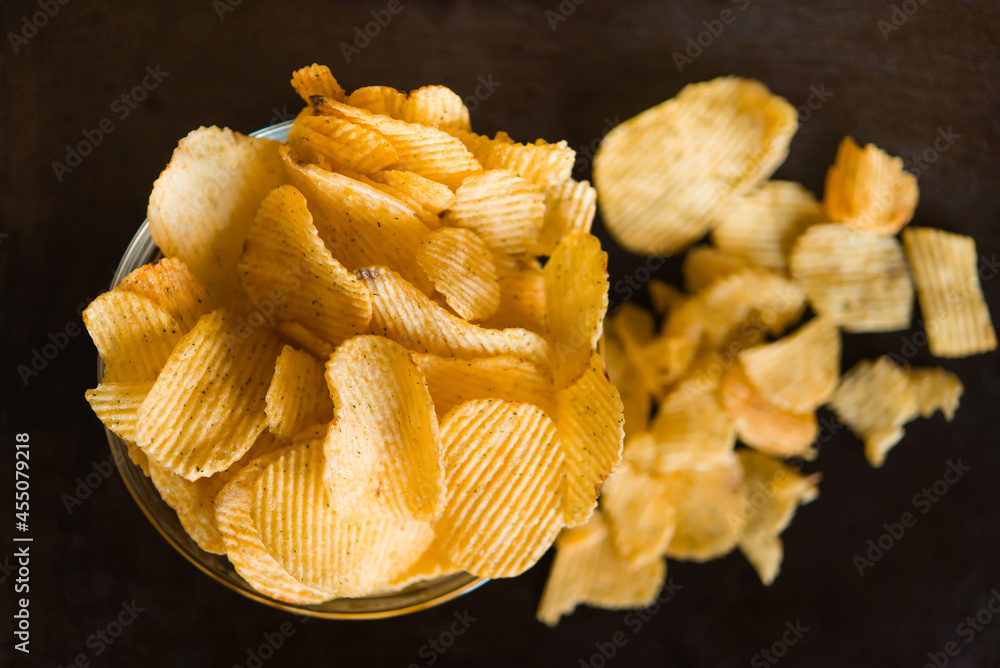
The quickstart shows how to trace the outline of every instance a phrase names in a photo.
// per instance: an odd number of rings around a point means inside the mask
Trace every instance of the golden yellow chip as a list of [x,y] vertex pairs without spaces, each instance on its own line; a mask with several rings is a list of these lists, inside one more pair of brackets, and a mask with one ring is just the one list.
[[586,181],[578,182],[572,179],[568,179],[560,183],[548,186],[545,191],[545,209],[544,220],[536,243],[530,251],[538,255],[550,255],[562,238],[573,232],[590,232],[597,205],[597,191]]
[[445,86],[437,85],[428,85],[412,91],[401,104],[399,110],[399,118],[405,121],[446,129],[455,129],[467,131],[471,129],[469,111],[460,96]]
[[677,518],[676,528],[666,551],[666,556],[681,560],[706,561],[723,555],[735,548],[747,521],[741,513],[744,496],[743,472],[736,457],[731,455],[729,459],[708,467],[683,469],[669,474],[662,478],[669,488]]
[[236,269],[243,244],[260,203],[269,192],[284,182],[285,176],[279,154],[280,143],[267,139],[248,137],[227,129],[212,127],[195,130],[179,143],[169,164],[156,181],[149,201],[148,214],[151,236],[166,257],[179,257],[205,287],[215,304],[239,308],[246,299]]
[[343,119],[329,116],[306,116],[296,120],[289,133],[286,143],[304,160],[334,171],[351,170],[363,173],[371,173],[385,168],[397,161],[396,151],[381,134]]
[[324,364],[312,355],[285,345],[277,359],[273,376],[267,392],[265,412],[270,432],[281,439],[288,440],[307,427],[317,424],[330,422],[333,418],[333,405],[324,376]]
[[570,614],[580,603],[611,609],[644,608],[654,602],[663,584],[666,573],[666,560],[660,559],[629,571],[613,546],[606,523],[599,511],[593,514],[587,525],[563,531],[556,542],[556,553],[537,613],[538,620],[550,626],[555,626],[561,617]]
[[917,406],[921,417],[930,418],[937,410],[941,411],[947,421],[951,422],[958,407],[964,388],[959,378],[954,374],[939,367],[933,368],[906,368],[909,377]]
[[490,170],[467,179],[456,191],[456,200],[445,218],[446,224],[470,229],[478,233],[491,248],[514,255],[523,253],[536,248],[545,217],[545,195],[539,187],[512,172],[504,170]]
[[83,312],[83,321],[105,365],[102,382],[141,382],[154,380],[183,336],[181,327],[168,312],[149,298],[136,292],[114,290],[97,297]]
[[739,366],[735,365],[727,371],[721,380],[719,390],[722,403],[734,422],[740,441],[763,452],[782,457],[796,456],[809,459],[815,456],[815,451],[810,448],[818,434],[818,422],[813,411],[797,413],[781,409],[768,401],[757,388],[753,386]]
[[916,285],[930,351],[934,356],[951,358],[964,357],[997,349],[997,339],[980,283],[978,269],[978,258],[974,238],[929,228],[914,228],[904,230],[902,238]]
[[281,346],[276,335],[266,327],[252,328],[239,322],[225,309],[217,309],[199,320],[195,327],[181,339],[139,409],[136,430],[136,443],[165,469],[192,481],[224,470],[243,456],[266,425],[265,398]]
[[618,389],[623,405],[624,428],[626,436],[645,430],[649,422],[652,405],[652,397],[639,370],[629,357],[624,345],[617,337],[606,336],[604,352],[609,378],[614,386]]
[[575,159],[575,151],[568,147],[566,140],[551,144],[539,139],[533,144],[514,143],[505,133],[497,133],[494,139],[461,130],[452,130],[452,133],[464,143],[486,170],[508,170],[544,189],[564,182],[570,178]]
[[898,366],[886,355],[875,361],[862,360],[844,375],[839,386],[830,403],[831,408],[840,420],[865,442],[866,458],[873,467],[881,467],[889,450],[905,435],[902,425],[914,418],[918,413],[920,408],[917,403],[909,376],[905,370]]
[[292,186],[281,186],[268,195],[263,202],[248,236],[238,267],[244,287],[258,313],[273,312],[275,319],[297,322],[321,338],[334,344],[367,330],[371,315],[371,296],[365,284],[335,259],[324,244],[315,227],[304,196]]
[[492,253],[482,239],[474,232],[468,229],[449,227],[442,227],[429,234],[423,241],[416,260],[434,284],[436,289],[445,296],[448,305],[455,313],[469,321],[479,321],[487,318],[495,313],[500,301],[500,288]]
[[669,486],[652,474],[641,470],[631,462],[624,462],[608,479],[601,492],[601,507],[607,519],[616,551],[630,571],[661,558],[673,536],[677,519]]
[[544,338],[530,331],[514,328],[499,330],[489,329],[470,323],[452,314],[417,290],[394,271],[385,267],[368,267],[357,273],[366,282],[373,296],[373,314],[371,328],[374,333],[387,337],[416,352],[426,352],[445,357],[455,357],[465,359],[507,355],[520,357],[536,363],[546,363],[549,356],[549,347]]
[[401,92],[394,88],[386,86],[367,86],[355,90],[345,100],[347,104],[366,110],[374,114],[381,114],[399,118],[402,105],[406,98],[406,94]]
[[450,188],[412,172],[393,170],[384,170],[379,172],[369,175],[376,188],[382,190],[408,204],[413,208],[416,215],[429,229],[435,229],[441,225],[441,214],[452,207],[455,201],[455,194]]
[[839,222],[810,226],[794,244],[789,261],[790,275],[803,286],[815,311],[830,318],[848,332],[879,332],[900,330],[909,327],[912,311],[913,289],[900,244],[896,239],[853,230]]
[[282,568],[303,584],[334,596],[349,597],[364,596],[383,588],[413,565],[434,539],[433,529],[425,522],[398,519],[373,513],[354,521],[335,513],[323,477],[324,462],[322,442],[288,446],[262,470],[254,484],[251,514],[263,544]]
[[720,249],[744,259],[754,264],[783,274],[787,273],[787,257],[796,238],[809,226],[823,220],[823,209],[812,194],[799,183],[783,181],[768,181],[758,189],[738,201],[722,215],[721,220],[711,233],[712,243]]
[[557,387],[563,387],[573,382],[588,366],[591,355],[602,335],[604,318],[608,308],[608,288],[607,254],[601,249],[600,241],[590,233],[578,232],[564,236],[543,269],[545,284],[548,332],[553,343],[552,359]]
[[495,315],[481,323],[485,326],[496,329],[502,329],[514,327],[522,328],[538,333],[545,333],[545,285],[542,267],[535,258],[525,256],[515,257],[505,253],[494,253],[494,260],[500,285],[500,302]]
[[732,77],[721,77],[711,81],[688,85],[674,98],[648,110],[612,129],[604,138],[594,160],[594,179],[599,195],[599,205],[607,230],[630,252],[651,255],[678,252],[704,235],[726,212],[733,203],[763,182],[784,160],[797,125],[796,110],[784,99],[774,95],[760,82]]
[[336,80],[327,66],[315,64],[304,67],[294,72],[291,81],[292,86],[302,99],[308,104],[312,95],[321,95],[328,98],[342,101],[345,95],[345,91]]
[[741,257],[708,245],[700,245],[690,249],[685,255],[682,267],[685,288],[688,293],[695,294],[703,290],[719,279],[753,269],[753,264]]
[[220,484],[221,473],[192,482],[167,470],[154,461],[149,462],[150,477],[163,499],[176,513],[185,531],[203,551],[216,554],[225,554],[225,546],[214,519],[214,497],[225,483]]
[[150,463],[148,457],[134,441],[126,440],[125,442],[128,455],[130,459],[143,473],[147,477],[151,476],[150,469]]
[[420,582],[461,572],[461,569],[454,565],[442,551],[436,540],[425,551],[407,570],[389,582],[384,591],[398,591]]
[[661,280],[653,278],[649,281],[648,286],[649,293],[653,308],[655,313],[660,316],[664,316],[674,309],[678,307],[684,302],[686,298],[682,291],[676,287]]
[[712,466],[721,461],[726,461],[730,458],[736,439],[736,429],[732,420],[720,403],[715,391],[717,379],[700,379],[696,376],[676,386],[659,406],[650,427],[654,445],[646,464],[650,470],[665,474],[682,469],[703,466]]
[[652,313],[630,302],[626,302],[619,307],[614,314],[607,318],[605,331],[622,342],[633,361],[638,361],[637,355],[642,348],[653,340],[656,328],[655,320]]
[[115,289],[139,293],[151,299],[173,317],[184,333],[190,330],[201,316],[211,311],[213,306],[206,290],[190,271],[182,260],[175,258],[163,258],[157,261],[144,265],[127,275]]
[[333,344],[318,337],[299,323],[286,321],[277,323],[277,330],[297,346],[303,348],[319,359],[327,359],[333,353],[334,348]]
[[739,361],[748,378],[767,401],[785,411],[796,413],[807,413],[827,402],[836,388],[840,376],[841,340],[839,329],[829,318],[818,317],[779,341],[745,350],[739,353]]
[[893,236],[911,220],[919,198],[916,176],[903,170],[903,159],[889,155],[873,144],[867,144],[863,150],[851,137],[845,137],[839,146],[835,163],[827,172],[824,199],[825,208],[832,220],[842,222],[851,228],[885,236]]
[[97,388],[86,390],[85,397],[97,416],[108,429],[126,441],[134,441],[138,410],[153,384],[153,380],[144,382],[100,383]]

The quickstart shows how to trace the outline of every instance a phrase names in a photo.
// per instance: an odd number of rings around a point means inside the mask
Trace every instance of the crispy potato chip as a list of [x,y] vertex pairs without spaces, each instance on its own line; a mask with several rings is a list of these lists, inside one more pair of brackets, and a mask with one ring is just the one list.
[[492,398],[507,401],[521,401],[541,407],[547,414],[554,415],[554,397],[551,377],[545,368],[516,357],[490,357],[466,360],[441,357],[429,354],[411,353],[411,358],[424,375],[439,420],[456,405],[472,400]]
[[332,171],[347,169],[363,173],[370,173],[383,169],[396,162],[398,158],[395,150],[381,134],[346,120],[329,116],[306,116],[296,120],[289,133],[287,141],[296,154],[308,162],[320,165]]
[[909,377],[917,406],[921,417],[930,418],[937,410],[941,411],[947,421],[951,422],[958,407],[964,388],[959,378],[954,374],[939,367],[931,368],[908,368],[906,370]]
[[783,181],[768,181],[757,190],[736,202],[723,214],[720,222],[711,232],[712,243],[721,250],[746,260],[754,264],[783,274],[787,273],[787,257],[796,238],[809,226],[823,220],[823,209],[812,194],[799,183]]
[[637,350],[632,350],[632,357],[647,390],[657,399],[662,399],[691,368],[700,355],[706,352],[707,346],[702,343],[700,332],[696,338],[688,338],[684,335],[659,336]]
[[784,410],[769,402],[759,390],[753,386],[741,368],[737,365],[730,368],[721,380],[719,390],[722,403],[736,426],[737,434],[740,441],[763,452],[782,457],[796,456],[811,460],[816,452],[810,448],[818,434],[818,422],[813,411],[798,413]]
[[402,519],[433,520],[444,508],[445,497],[442,449],[434,406],[423,375],[402,346],[388,339],[375,336],[358,336],[340,345],[327,363],[326,376],[337,419],[328,432],[324,445],[325,461],[324,477],[334,512],[345,518],[361,519],[374,513]]
[[202,317],[193,329],[181,339],[138,411],[135,442],[153,459],[165,469],[192,481],[225,470],[244,455],[266,425],[265,399],[280,348],[277,336],[266,327],[250,328],[241,324],[223,308]]
[[572,179],[568,179],[560,183],[548,186],[545,190],[545,209],[544,220],[537,240],[530,252],[539,255],[550,255],[562,238],[573,232],[590,232],[593,220],[596,214],[597,200],[597,191],[586,181],[578,182]]
[[334,346],[329,342],[319,338],[309,330],[297,322],[290,322],[286,321],[277,323],[277,329],[297,346],[303,348],[319,359],[327,359],[334,352]]
[[654,312],[660,316],[664,316],[672,310],[680,306],[686,299],[685,295],[676,287],[658,279],[653,278],[648,283],[648,289]]
[[563,387],[571,383],[584,372],[603,332],[603,321],[608,308],[608,288],[607,254],[601,249],[600,240],[588,233],[579,232],[564,236],[543,269],[547,307],[546,320],[549,334],[553,342],[553,355],[552,359],[557,387]]
[[614,386],[618,389],[623,406],[624,429],[626,436],[645,430],[649,422],[652,408],[652,397],[639,370],[629,357],[623,343],[615,337],[607,336],[604,352],[609,378]]
[[394,88],[383,86],[367,86],[355,90],[346,99],[347,104],[366,110],[374,114],[388,115],[394,118],[400,118],[400,110],[407,96]]
[[730,458],[736,439],[736,428],[731,418],[724,409],[716,395],[717,378],[709,376],[692,376],[673,389],[659,406],[649,429],[653,438],[653,445],[646,463],[646,469],[665,475],[681,469],[711,466]]
[[565,477],[563,498],[564,525],[570,527],[584,524],[595,507],[603,482],[621,462],[624,437],[623,405],[617,390],[608,377],[601,356],[595,352],[590,357],[587,367],[581,376],[569,386],[557,391],[555,419],[559,441],[565,452]]
[[314,225],[304,196],[292,186],[281,186],[268,195],[263,202],[246,241],[238,267],[243,285],[258,311],[268,307],[277,319],[297,322],[321,338],[334,344],[367,330],[371,315],[371,296],[365,284],[336,260],[325,246]]
[[125,441],[134,441],[138,409],[153,384],[153,380],[144,382],[100,383],[97,388],[86,390],[85,397],[97,416],[107,428]]
[[336,80],[327,66],[315,64],[304,67],[294,72],[292,76],[291,83],[297,94],[308,104],[312,95],[320,95],[335,100],[342,101],[345,95],[345,91]]
[[848,227],[884,236],[893,236],[911,220],[919,198],[916,176],[903,170],[903,159],[889,155],[873,144],[867,144],[863,150],[851,137],[845,137],[839,146],[835,163],[827,172],[824,199],[825,208],[832,220],[845,223]]
[[150,463],[148,457],[134,441],[126,440],[125,442],[128,455],[130,459],[143,473],[146,477],[150,477]]
[[526,256],[515,257],[505,253],[494,253],[494,260],[500,286],[500,303],[494,315],[483,322],[484,326],[496,329],[502,329],[514,327],[523,328],[538,333],[545,333],[545,285],[542,267],[535,258]]
[[847,332],[879,332],[905,329],[910,326],[913,298],[913,289],[899,242],[895,239],[852,230],[839,222],[810,226],[794,244],[789,261],[790,274],[803,286],[814,309],[820,314],[829,316]]
[[792,135],[797,129],[796,111],[786,100],[774,95],[760,82],[732,77],[720,77],[711,81],[688,85],[674,98],[648,110],[612,129],[603,139],[594,159],[594,179],[599,195],[599,204],[607,230],[629,251],[649,255],[677,252],[698,239],[723,217],[730,206],[759,185],[785,160]]
[[829,318],[818,317],[782,339],[773,343],[744,350],[739,355],[739,361],[748,378],[767,401],[785,411],[796,413],[804,413],[812,411],[829,400],[839,381],[841,353],[841,339],[839,329]]
[[916,286],[931,353],[939,357],[959,358],[997,349],[997,339],[979,280],[977,251],[974,238],[929,228],[912,227],[901,234]]
[[154,381],[183,335],[181,327],[166,311],[149,298],[136,292],[114,290],[99,296],[83,310],[83,321],[105,365],[102,382],[139,382]]
[[248,137],[227,129],[213,127],[196,129],[178,144],[169,164],[156,181],[149,201],[148,216],[151,236],[166,257],[179,257],[205,287],[215,304],[239,308],[245,299],[236,268],[243,244],[260,203],[269,192],[284,182],[285,176],[278,151],[280,143],[267,139]]
[[488,170],[505,170],[510,171],[544,189],[565,182],[570,178],[575,159],[575,151],[569,147],[566,141],[551,144],[539,139],[533,144],[514,143],[505,133],[497,133],[494,139],[473,133],[454,129],[450,131],[464,143],[483,167]]
[[746,518],[740,513],[744,496],[743,472],[736,457],[732,455],[725,463],[720,462],[710,467],[681,469],[662,478],[669,487],[676,511],[677,523],[665,556],[681,560],[706,561],[726,554],[736,546],[746,524]]
[[373,298],[372,332],[393,340],[414,351],[464,359],[505,355],[520,357],[536,363],[546,363],[549,355],[549,346],[542,337],[527,330],[513,328],[501,330],[488,329],[472,324],[453,315],[421,293],[394,271],[385,267],[368,267],[357,273],[367,283]]
[[445,129],[455,129],[469,131],[471,128],[469,111],[460,96],[447,87],[439,85],[428,85],[412,91],[400,105],[399,118],[405,121]]
[[426,522],[398,519],[374,513],[352,521],[333,511],[332,499],[323,480],[324,461],[322,443],[289,446],[261,472],[254,483],[251,515],[264,545],[278,563],[299,582],[318,590],[340,597],[364,596],[384,587],[408,569],[434,540],[434,532]]
[[541,409],[530,404],[489,399],[480,399],[461,404],[448,413],[440,427],[445,460],[447,499],[444,511],[433,526],[442,550],[453,563],[474,575],[491,578],[517,576],[534,564],[550,546],[562,525],[561,486],[565,474],[563,449],[553,423]]
[[333,405],[324,376],[324,364],[312,355],[285,345],[277,359],[273,376],[267,392],[265,413],[269,430],[280,439],[288,440],[307,427],[320,423],[329,423],[333,418]]
[[430,229],[435,229],[441,225],[441,214],[452,207],[455,201],[455,194],[450,188],[412,172],[393,170],[385,170],[369,175],[375,187],[410,205],[418,218]]
[[659,559],[630,571],[614,549],[606,523],[599,511],[593,514],[587,525],[563,531],[556,542],[556,554],[537,613],[538,620],[550,626],[555,626],[561,617],[570,613],[581,603],[611,609],[640,608],[649,606],[655,601],[666,576],[666,560]]
[[685,288],[689,293],[696,294],[721,278],[753,269],[753,265],[743,258],[726,252],[708,245],[699,245],[689,250],[685,255],[682,267]]
[[677,519],[669,487],[659,479],[628,462],[624,462],[608,479],[601,492],[601,507],[607,519],[616,551],[629,571],[660,559],[673,537]]
[[115,289],[142,294],[152,300],[174,318],[184,334],[191,329],[201,316],[211,311],[213,306],[206,290],[190,271],[182,260],[175,258],[164,258],[142,266],[128,274]]
[[395,591],[402,590],[420,582],[458,573],[462,570],[454,565],[443,552],[435,540],[425,551],[407,570],[395,578],[385,587],[385,591]]
[[448,227],[442,227],[429,234],[423,241],[417,257],[418,263],[434,284],[436,289],[444,295],[448,305],[455,313],[469,321],[483,320],[494,314],[500,302],[500,288],[491,251],[476,233],[467,229]]
[[898,366],[886,355],[875,361],[862,360],[844,375],[838,388],[829,405],[840,420],[865,442],[866,458],[873,467],[881,467],[889,450],[905,435],[902,425],[914,418],[919,410],[909,376],[906,371]]
[[471,229],[480,235],[490,248],[514,255],[525,253],[537,247],[545,216],[545,195],[541,189],[527,180],[507,170],[490,170],[467,179],[457,190],[455,202],[445,217],[446,224]]

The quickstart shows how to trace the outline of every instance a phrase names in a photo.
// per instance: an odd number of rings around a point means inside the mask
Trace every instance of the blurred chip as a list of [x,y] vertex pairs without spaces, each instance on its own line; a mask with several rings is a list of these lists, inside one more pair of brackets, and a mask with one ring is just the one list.
[[949,423],[953,418],[964,390],[962,383],[956,375],[937,366],[936,368],[910,368],[906,369],[917,406],[921,417],[929,418],[939,409],[946,419]]
[[128,274],[115,289],[122,291],[136,292],[149,298],[173,317],[184,333],[191,329],[201,316],[212,310],[212,302],[205,289],[183,261],[177,258],[164,258],[142,266]]
[[346,169],[364,173],[371,173],[385,168],[397,162],[397,154],[387,140],[379,133],[343,119],[327,116],[306,116],[296,120],[289,132],[287,143],[302,159],[333,171]]
[[589,232],[596,212],[597,192],[587,181],[578,182],[572,179],[568,179],[560,183],[548,186],[545,191],[545,210],[544,221],[536,243],[530,251],[539,255],[550,255],[562,238],[571,232]]
[[736,430],[733,421],[720,403],[715,391],[718,380],[710,377],[700,378],[696,376],[672,390],[658,407],[650,428],[654,446],[652,459],[646,464],[649,469],[664,474],[687,468],[711,466],[729,460],[736,440]]
[[664,316],[672,310],[680,305],[686,299],[684,295],[677,287],[656,278],[649,280],[648,287],[649,293],[653,308],[655,313],[660,316]]
[[818,434],[818,422],[814,412],[809,411],[798,413],[781,409],[768,401],[757,388],[753,386],[740,367],[736,365],[729,369],[720,381],[719,393],[723,404],[733,421],[740,441],[761,451],[780,457],[790,457],[794,456],[810,459],[816,455],[810,448]]
[[464,143],[483,167],[488,170],[507,170],[516,174],[544,189],[564,182],[570,178],[575,159],[575,151],[568,147],[566,140],[551,144],[539,139],[535,143],[525,144],[513,142],[505,133],[498,133],[493,139],[470,132],[453,130],[453,134]]
[[705,468],[685,469],[671,473],[663,478],[669,489],[676,510],[677,524],[665,554],[669,557],[681,560],[706,561],[726,554],[736,546],[747,521],[741,512],[744,495],[743,472],[736,457],[732,456],[727,460]]
[[614,386],[618,389],[623,405],[624,428],[626,436],[645,430],[649,422],[652,403],[652,396],[646,387],[642,376],[635,364],[630,360],[624,345],[617,337],[607,336],[604,352],[609,378]]
[[471,229],[480,235],[490,248],[514,255],[522,254],[537,246],[545,217],[545,196],[540,188],[511,171],[501,170],[490,170],[467,179],[456,191],[456,200],[444,219],[448,225]]
[[731,254],[708,245],[700,245],[690,249],[685,255],[682,267],[685,289],[690,293],[695,294],[706,288],[719,279],[753,269],[753,264],[739,256]]
[[267,392],[265,411],[269,430],[280,439],[288,440],[303,429],[312,425],[330,422],[333,418],[333,404],[325,381],[323,363],[312,355],[285,345],[277,359],[273,376]]
[[448,306],[457,314],[468,321],[480,321],[494,314],[500,302],[500,289],[492,253],[482,239],[473,230],[450,227],[442,227],[429,234],[423,241],[417,259],[421,267],[434,284],[436,289],[445,296]]
[[291,83],[296,92],[308,104],[312,95],[319,95],[336,100],[344,100],[345,91],[336,80],[327,66],[315,64],[301,68],[293,73]]
[[183,335],[180,326],[168,312],[149,298],[136,292],[114,290],[97,297],[83,312],[83,321],[105,365],[102,382],[141,382],[154,381]]
[[616,551],[629,570],[660,560],[672,538],[677,520],[669,487],[653,475],[641,470],[632,463],[624,462],[607,480],[601,492],[601,507],[607,519]]

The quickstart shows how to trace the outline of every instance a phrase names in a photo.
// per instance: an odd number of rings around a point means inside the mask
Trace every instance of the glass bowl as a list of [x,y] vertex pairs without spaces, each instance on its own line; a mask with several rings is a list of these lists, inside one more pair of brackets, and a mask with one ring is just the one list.
[[[184,531],[176,514],[162,499],[152,482],[129,457],[125,442],[106,428],[107,438],[118,469],[130,493],[148,519],[172,547],[211,578],[248,598],[270,606],[299,614],[331,619],[370,619],[390,617],[411,613],[441,604],[481,586],[488,580],[463,573],[442,577],[413,585],[399,592],[360,598],[340,598],[313,605],[300,605],[279,601],[257,591],[238,574],[225,556],[204,552]],[[133,270],[162,256],[152,239],[147,218],[143,223],[127,248],[111,284],[113,289]],[[286,139],[292,120],[254,132],[252,136],[268,138],[280,141]],[[103,363],[98,359],[98,381],[103,375]]]

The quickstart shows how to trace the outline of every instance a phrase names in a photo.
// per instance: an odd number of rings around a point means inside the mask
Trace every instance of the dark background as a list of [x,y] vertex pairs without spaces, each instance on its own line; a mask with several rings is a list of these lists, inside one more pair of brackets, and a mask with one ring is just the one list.
[[[446,631],[456,611],[477,619],[435,666],[600,666],[598,648],[620,630],[627,642],[606,665],[638,666],[769,665],[754,655],[780,639],[788,622],[809,628],[781,661],[786,666],[922,665],[953,640],[960,652],[949,666],[1000,666],[1000,615],[970,639],[957,625],[986,606],[1000,582],[1000,457],[994,425],[1000,404],[1000,371],[997,353],[941,363],[961,376],[967,389],[956,419],[917,421],[880,471],[868,468],[858,439],[834,425],[813,469],[824,472],[820,500],[802,509],[787,533],[784,569],[773,587],[764,587],[739,553],[708,564],[670,563],[669,575],[682,589],[637,633],[621,612],[581,609],[552,630],[533,620],[551,557],[516,580],[495,582],[439,608],[388,621],[302,621],[242,598],[197,571],[155,533],[115,473],[69,513],[61,497],[110,456],[103,430],[82,397],[95,382],[96,353],[86,334],[68,338],[65,348],[25,385],[16,369],[71,322],[81,326],[76,310],[103,290],[145,213],[148,192],[178,140],[197,126],[217,124],[248,132],[289,117],[301,106],[288,83],[292,70],[315,61],[328,64],[346,88],[382,83],[404,89],[440,82],[471,96],[481,75],[501,84],[471,115],[480,133],[504,128],[520,140],[565,138],[581,152],[613,124],[673,95],[686,83],[731,73],[759,78],[798,107],[807,104],[814,86],[832,95],[804,121],[779,176],[800,180],[818,194],[840,137],[848,133],[910,160],[932,146],[941,128],[961,136],[922,171],[916,223],[972,234],[986,260],[1000,251],[1000,88],[1000,8],[995,1],[900,1],[893,32],[893,4],[874,1],[779,2],[775,0],[632,2],[586,0],[552,28],[547,11],[559,12],[559,2],[411,2],[348,64],[341,49],[386,1],[354,5],[319,2],[109,2],[52,0],[57,13],[15,50],[8,36],[41,10],[36,2],[3,2],[0,53],[0,258],[3,370],[0,563],[10,553],[13,433],[31,433],[32,637],[30,658],[13,651],[11,640],[12,579],[4,571],[0,665],[50,666],[70,664],[80,652],[96,666],[246,666],[247,652],[289,620],[295,632],[264,665],[428,665],[420,648]],[[935,363],[925,348],[905,345],[913,332],[845,337],[845,369],[862,357],[895,351],[920,364]],[[852,560],[906,511],[917,512],[917,523],[861,577]],[[133,600],[145,611],[99,657],[86,640]],[[912,499],[957,460],[972,468],[924,515]],[[727,8],[737,17],[680,73],[673,58]],[[53,167],[107,117],[115,126],[79,165],[58,178]],[[124,120],[115,101],[142,82],[148,66],[168,74]],[[612,286],[640,262],[612,248]],[[994,317],[1000,317],[1000,283],[983,283]],[[589,177],[589,160],[581,154],[577,177]],[[675,260],[661,274],[676,276]]]

